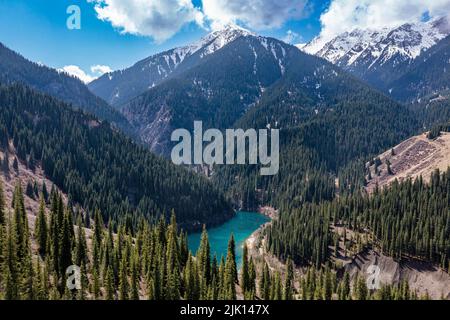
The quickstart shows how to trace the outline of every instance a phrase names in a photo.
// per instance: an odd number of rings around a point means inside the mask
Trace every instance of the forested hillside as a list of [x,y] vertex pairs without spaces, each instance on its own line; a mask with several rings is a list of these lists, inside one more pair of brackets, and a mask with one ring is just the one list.
[[106,120],[116,125],[121,129],[130,134],[134,133],[128,122],[122,115],[107,104],[106,102],[92,94],[84,84],[78,79],[69,75],[30,61],[26,59],[17,53],[9,49],[0,42],[0,83],[20,83],[43,93],[48,94],[68,103],[73,105],[74,108],[80,108],[85,111],[96,116],[102,120]]
[[429,184],[425,184],[421,178],[414,181],[408,180],[402,183],[395,182],[390,187],[383,190],[376,190],[373,195],[357,194],[341,197],[331,202],[324,202],[318,205],[308,204],[289,211],[284,211],[268,230],[268,245],[272,253],[284,260],[290,257],[300,265],[314,264],[318,268],[332,256],[339,258],[338,248],[341,237],[332,231],[334,227],[344,228],[358,235],[348,242],[346,237],[344,242],[347,249],[354,247],[357,253],[365,246],[379,247],[382,252],[399,260],[406,257],[412,257],[432,262],[449,271],[450,253],[450,169],[443,173],[436,171],[433,175]]
[[[270,204],[276,207],[285,206],[294,207],[304,202],[330,200],[334,197],[335,187],[334,178],[357,160],[368,158],[400,142],[419,130],[420,123],[407,107],[399,104],[348,75],[342,74],[338,77],[329,71],[323,75],[322,85],[327,89],[320,89],[315,102],[308,99],[308,88],[301,84],[310,67],[313,71],[317,67],[315,58],[304,55],[289,68],[285,80],[281,81],[267,92],[259,104],[247,112],[234,126],[241,128],[264,127],[268,122],[272,128],[280,128],[280,173],[273,177],[259,177],[256,166],[246,168],[219,166],[213,178],[215,182],[229,190],[232,197],[241,202],[243,207],[255,208],[259,204]],[[351,173],[355,180],[364,177],[364,171]]]
[[202,121],[205,129],[210,128],[226,129],[232,127],[234,123],[258,102],[265,88],[269,87],[283,76],[288,59],[297,49],[278,40],[245,34],[240,36],[220,49],[204,57],[188,68],[178,67],[174,73],[164,81],[146,91],[136,98],[121,106],[120,110],[138,130],[140,136],[155,152],[166,155],[170,154],[171,143],[170,135],[173,130],[180,128],[192,129],[194,121]]
[[[174,214],[168,225],[163,218],[153,225],[142,219],[135,231],[124,224],[113,227],[111,222],[106,226],[97,210],[92,222],[79,212],[75,213],[72,207],[64,205],[59,193],[55,190],[49,195],[48,208],[42,196],[38,212],[31,213],[25,211],[23,191],[18,183],[15,190],[12,211],[8,215],[0,183],[0,279],[0,298],[8,300],[84,300],[88,299],[105,300],[180,300],[226,300],[243,299],[286,300],[301,299],[305,300],[392,299],[401,300],[418,299],[417,294],[409,289],[407,283],[396,285],[384,285],[376,294],[369,291],[362,277],[351,281],[348,272],[340,276],[328,267],[323,269],[308,268],[302,276],[295,276],[292,261],[288,260],[283,277],[281,271],[271,271],[265,263],[257,266],[244,244],[242,266],[238,273],[236,262],[236,248],[233,236],[229,240],[226,257],[211,257],[210,245],[206,229],[202,234],[200,246],[195,257],[189,250],[186,233],[179,232]],[[79,266],[80,276],[77,289],[71,290],[66,284],[69,279],[66,269],[74,264]],[[30,213],[37,216],[34,230],[30,230],[28,220]]]
[[390,83],[389,88],[392,96],[396,99],[407,102],[414,102],[424,97],[434,94],[438,94],[449,90],[450,76],[450,36],[444,39],[417,58],[414,62],[406,68],[401,77]]
[[18,157],[30,167],[41,166],[47,176],[76,203],[92,213],[96,209],[101,210],[104,220],[123,221],[127,219],[135,225],[140,218],[144,217],[153,222],[161,215],[169,215],[172,210],[177,213],[180,222],[187,229],[198,228],[204,223],[215,225],[232,216],[233,212],[221,193],[207,180],[150,153],[146,148],[138,146],[122,134],[114,130],[106,123],[100,122],[93,117],[73,110],[67,105],[55,99],[19,85],[0,87],[0,142],[2,151],[12,146],[7,142],[12,142]]

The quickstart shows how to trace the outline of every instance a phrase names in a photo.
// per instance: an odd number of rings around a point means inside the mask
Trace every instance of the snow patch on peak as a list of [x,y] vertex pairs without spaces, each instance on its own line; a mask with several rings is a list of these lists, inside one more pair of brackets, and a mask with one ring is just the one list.
[[320,37],[315,38],[309,43],[303,46],[297,46],[302,50],[310,54],[314,54],[340,66],[352,66],[361,63],[361,60],[371,58],[370,67],[376,63],[383,64],[388,62],[392,59],[399,57],[404,60],[414,60],[422,53],[450,34],[450,27],[446,17],[431,20],[427,22],[409,23],[398,26],[394,28],[372,29],[356,29],[350,32],[346,32],[337,36],[330,41],[326,42]]

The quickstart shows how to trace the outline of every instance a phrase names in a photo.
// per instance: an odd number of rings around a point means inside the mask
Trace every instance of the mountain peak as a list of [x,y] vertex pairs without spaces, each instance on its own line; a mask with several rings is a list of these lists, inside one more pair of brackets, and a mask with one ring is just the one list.
[[222,27],[218,29],[213,31],[212,33],[222,33],[220,34],[227,33],[239,33],[243,35],[251,35],[256,36],[256,34],[255,34],[249,30],[242,27],[236,24],[233,23],[229,23],[222,26]]
[[302,50],[321,57],[341,66],[349,66],[361,64],[363,60],[375,60],[370,62],[370,66],[375,63],[385,64],[393,58],[398,59],[399,55],[404,60],[414,60],[424,51],[428,49],[450,34],[450,28],[446,17],[440,17],[426,22],[407,23],[391,28],[369,29],[357,29],[337,35],[336,37],[325,43],[321,37],[317,37],[305,46],[299,48]]

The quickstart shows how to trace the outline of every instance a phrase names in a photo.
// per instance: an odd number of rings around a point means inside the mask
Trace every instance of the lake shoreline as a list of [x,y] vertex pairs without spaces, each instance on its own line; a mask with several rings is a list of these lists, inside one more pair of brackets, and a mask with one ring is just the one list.
[[[207,229],[212,257],[215,253],[218,260],[222,256],[226,257],[229,238],[233,234],[236,246],[236,256],[237,264],[240,265],[242,257],[242,249],[245,242],[255,231],[268,222],[270,222],[270,217],[255,211],[252,212],[238,211],[234,217],[218,227]],[[196,252],[200,243],[201,232],[197,232],[188,234],[188,245],[191,252]]]

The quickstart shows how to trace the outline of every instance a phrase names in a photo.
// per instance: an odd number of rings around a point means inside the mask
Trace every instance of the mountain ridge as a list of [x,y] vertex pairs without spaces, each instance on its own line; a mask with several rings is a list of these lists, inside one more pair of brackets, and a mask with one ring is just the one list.
[[254,35],[249,31],[234,25],[227,25],[221,30],[215,31],[207,35],[194,43],[155,54],[137,62],[132,67],[106,74],[88,84],[89,89],[94,93],[107,101],[112,105],[118,107],[164,81],[175,73],[184,71],[198,64],[201,59],[217,51],[238,38]]
[[321,37],[316,38],[304,46],[298,46],[300,50],[323,58],[340,67],[390,95],[390,84],[397,79],[414,63],[429,50],[450,35],[450,25],[447,17],[440,17],[426,22],[408,23],[393,28],[373,29],[356,29],[339,35],[321,46]]
[[55,97],[67,103],[72,104],[74,108],[79,108],[86,112],[96,115],[99,119],[108,121],[128,133],[133,134],[128,122],[121,114],[108,105],[105,101],[91,93],[85,85],[77,78],[40,64],[32,62],[16,52],[8,48],[0,42],[0,81],[6,84],[21,83],[38,91]]

